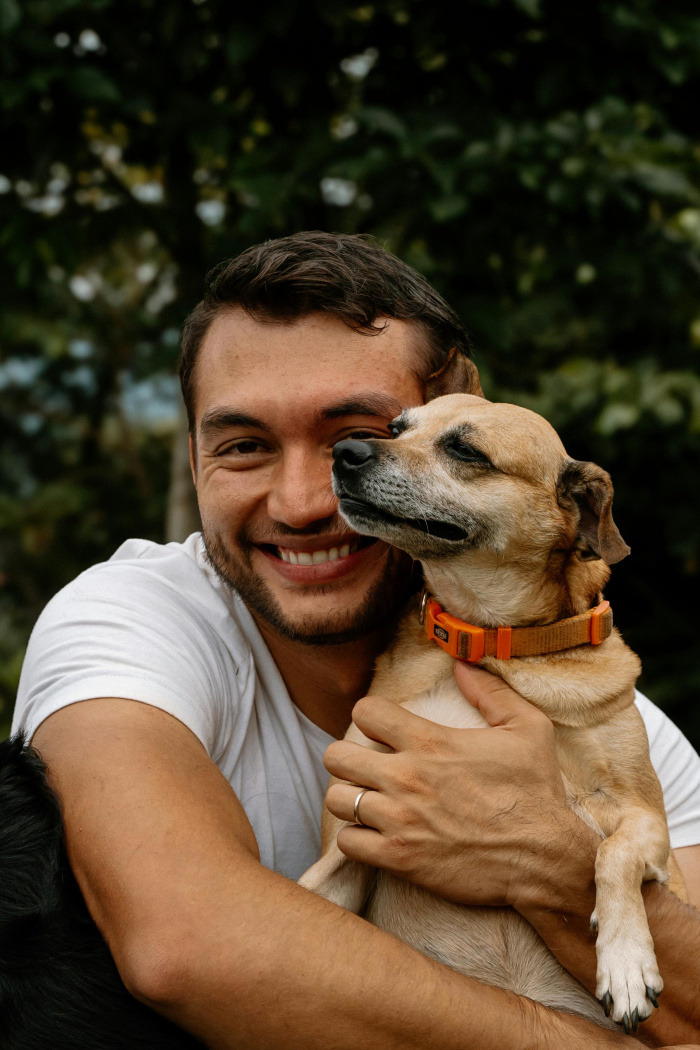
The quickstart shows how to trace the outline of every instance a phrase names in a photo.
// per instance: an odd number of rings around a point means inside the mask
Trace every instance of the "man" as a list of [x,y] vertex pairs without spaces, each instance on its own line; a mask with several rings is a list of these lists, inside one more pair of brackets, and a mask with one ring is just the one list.
[[[330,483],[331,448],[347,436],[388,436],[387,424],[405,407],[453,389],[479,390],[463,331],[455,315],[419,275],[360,237],[302,234],[251,249],[222,269],[184,329],[181,379],[191,427],[192,463],[204,530],[181,545],[128,541],[111,560],[84,573],[49,604],[30,641],[14,723],[31,734],[63,799],[68,850],[85,898],[130,991],[214,1048],[428,1048],[593,1047],[637,1045],[635,1041],[457,975],[291,882],[315,859],[327,769],[358,784],[376,783],[386,812],[383,831],[357,827],[343,832],[342,849],[466,902],[513,905],[533,923],[554,952],[586,984],[594,983],[594,952],[586,926],[592,907],[595,835],[566,808],[548,720],[488,673],[460,667],[460,688],[495,728],[469,733],[438,728],[377,698],[357,704],[371,681],[372,667],[413,584],[411,566],[400,552],[354,535],[339,518]],[[661,1043],[700,1036],[692,1015],[700,941],[700,918],[661,887],[651,883],[646,900],[666,988],[662,1009],[645,1027]],[[698,798],[667,776],[679,859],[696,896],[700,887]],[[698,757],[658,711],[641,700],[650,731],[660,737],[657,762],[682,766],[681,781],[698,783]],[[364,732],[392,745],[395,754],[370,754],[340,742],[352,714]],[[331,803],[342,817],[348,803],[342,791]]]

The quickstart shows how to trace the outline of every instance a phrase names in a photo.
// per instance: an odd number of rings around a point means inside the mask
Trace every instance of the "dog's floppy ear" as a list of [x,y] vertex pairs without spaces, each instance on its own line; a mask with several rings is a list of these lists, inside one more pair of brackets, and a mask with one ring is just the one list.
[[630,553],[630,549],[624,541],[612,518],[613,487],[609,474],[594,463],[570,460],[564,464],[559,477],[557,489],[558,499],[562,506],[576,509],[578,513],[578,526],[576,538],[577,556],[583,560],[603,559],[609,566],[619,562]]
[[444,395],[455,393],[466,393],[484,397],[477,369],[473,361],[454,346],[450,351],[443,366],[426,379],[425,400],[427,402]]

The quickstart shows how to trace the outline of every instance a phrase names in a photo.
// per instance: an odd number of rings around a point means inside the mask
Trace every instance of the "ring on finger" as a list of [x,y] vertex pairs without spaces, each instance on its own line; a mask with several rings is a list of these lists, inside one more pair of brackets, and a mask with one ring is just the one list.
[[359,805],[361,800],[367,791],[372,789],[365,787],[360,790],[355,800],[353,810],[353,820],[355,824],[365,827],[367,826],[362,820],[359,814]]

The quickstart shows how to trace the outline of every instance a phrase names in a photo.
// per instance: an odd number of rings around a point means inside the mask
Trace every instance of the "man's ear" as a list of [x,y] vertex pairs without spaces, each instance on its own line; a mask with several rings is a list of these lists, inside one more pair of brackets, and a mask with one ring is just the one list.
[[466,393],[484,397],[476,366],[470,358],[453,347],[450,351],[444,365],[437,371],[427,378],[425,390],[425,401],[427,402],[444,395],[455,393]]
[[558,480],[557,493],[560,505],[578,511],[578,526],[576,538],[577,556],[583,560],[603,559],[609,566],[619,562],[630,553],[630,549],[622,538],[612,518],[613,487],[609,474],[594,463],[570,460],[563,467]]

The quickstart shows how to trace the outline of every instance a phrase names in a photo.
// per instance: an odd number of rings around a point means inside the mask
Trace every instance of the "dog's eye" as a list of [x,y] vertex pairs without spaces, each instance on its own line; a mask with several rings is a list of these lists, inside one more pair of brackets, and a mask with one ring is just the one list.
[[453,458],[465,462],[479,463],[485,465],[490,465],[490,460],[478,449],[457,437],[452,437],[447,439],[444,445],[446,452]]
[[392,422],[387,425],[387,428],[392,438],[397,438],[403,429],[397,424]]

